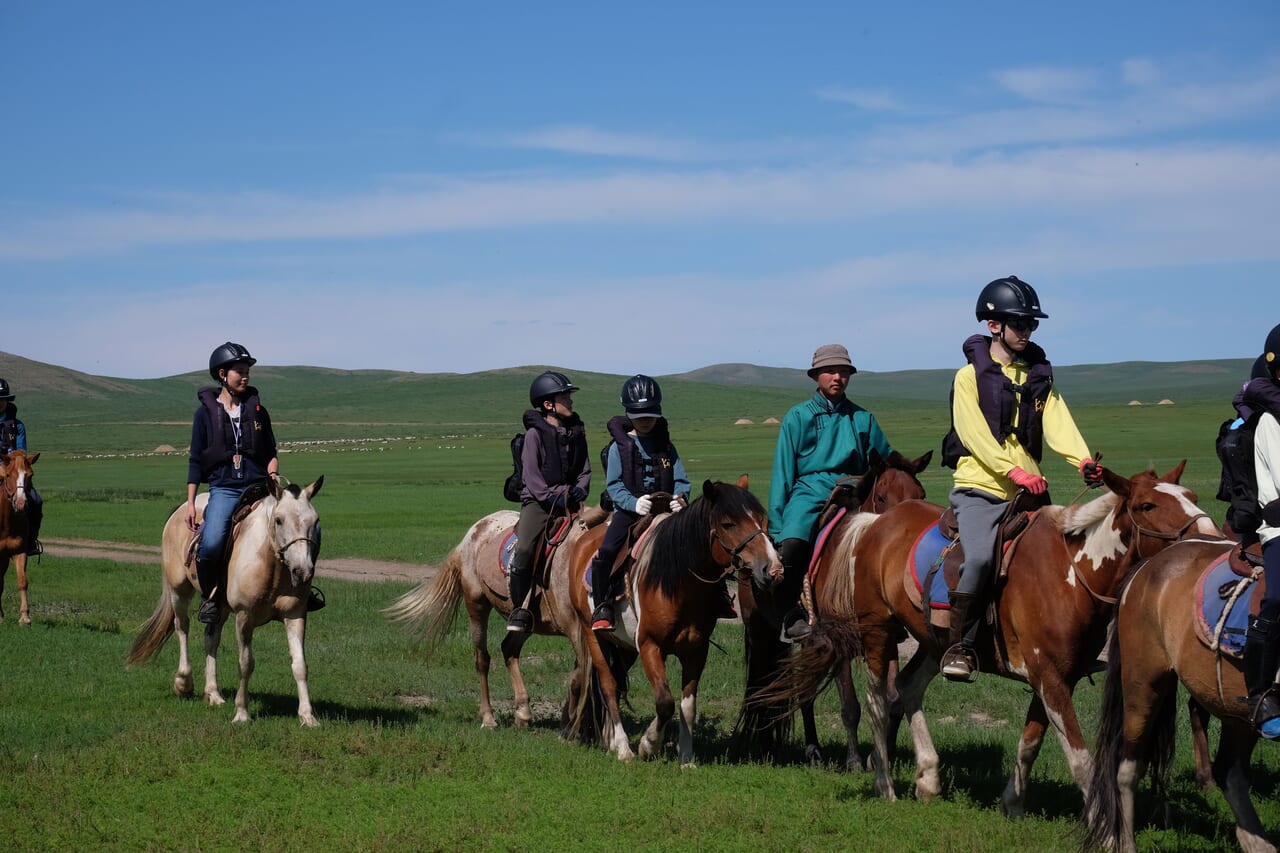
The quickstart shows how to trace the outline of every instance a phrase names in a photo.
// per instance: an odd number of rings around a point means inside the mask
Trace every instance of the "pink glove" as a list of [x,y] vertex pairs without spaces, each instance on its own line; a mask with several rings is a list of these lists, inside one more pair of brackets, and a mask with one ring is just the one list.
[[1097,488],[1101,486],[1103,482],[1102,469],[1095,459],[1091,458],[1086,458],[1081,461],[1079,469],[1086,485],[1092,488]]
[[1008,473],[1008,478],[1018,486],[1025,489],[1033,495],[1043,494],[1047,489],[1047,482],[1043,476],[1030,474],[1019,467],[1014,467]]

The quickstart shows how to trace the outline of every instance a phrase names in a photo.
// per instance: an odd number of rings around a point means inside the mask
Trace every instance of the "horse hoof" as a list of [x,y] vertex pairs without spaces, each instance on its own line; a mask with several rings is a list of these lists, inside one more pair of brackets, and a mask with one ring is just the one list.
[[28,616],[24,615],[19,618],[19,625],[32,625],[31,620]]
[[194,694],[194,689],[191,680],[175,679],[173,686],[173,693],[180,698],[191,698]]
[[[299,721],[302,727],[307,728],[318,728],[320,724],[316,718],[312,715],[308,714],[309,715],[299,715]],[[247,714],[246,716],[246,722],[247,720]]]
[[246,711],[237,711],[232,720],[233,723],[246,723],[250,722],[250,717]]
[[823,761],[820,748],[815,745],[811,745],[806,747],[805,755],[808,762],[811,766],[817,766],[821,765]]
[[211,692],[205,694],[205,698],[208,704],[215,707],[225,704],[225,700],[219,692]]
[[488,719],[486,720],[482,720],[481,724],[481,728],[487,730],[496,731],[498,728],[496,721],[492,719]]
[[681,763],[681,770],[695,770],[699,767],[696,762],[691,760],[686,763]]

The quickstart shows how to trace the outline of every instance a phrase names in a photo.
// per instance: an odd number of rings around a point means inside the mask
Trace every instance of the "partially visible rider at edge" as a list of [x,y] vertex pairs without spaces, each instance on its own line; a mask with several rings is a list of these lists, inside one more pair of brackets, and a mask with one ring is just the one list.
[[[26,426],[17,416],[14,393],[5,379],[0,378],[0,402],[4,403],[0,410],[0,453],[7,455],[15,450],[27,450]],[[44,552],[39,540],[39,534],[43,513],[43,499],[36,490],[33,484],[28,481],[26,514],[28,526],[27,556],[37,556]]]
[[[242,496],[251,486],[278,478],[277,446],[268,412],[261,403],[257,387],[249,385],[250,369],[257,362],[243,345],[229,341],[217,347],[209,358],[209,373],[218,386],[201,388],[197,394],[200,404],[193,415],[184,521],[193,532],[197,529],[195,501],[200,483],[209,483],[209,498],[204,513],[196,556],[196,570],[202,596],[196,619],[207,624],[217,622],[219,609],[218,600],[226,595],[219,587],[224,573],[232,514]],[[319,610],[325,602],[312,591],[307,610]]]
[[1255,430],[1253,451],[1260,521],[1256,538],[1261,541],[1264,562],[1265,592],[1257,614],[1250,623],[1246,635],[1243,666],[1247,690],[1250,720],[1262,736],[1269,739],[1280,739],[1280,707],[1275,680],[1280,658],[1280,630],[1276,624],[1280,616],[1280,324],[1266,336],[1263,357],[1266,375],[1251,380],[1235,398],[1234,404],[1241,417],[1247,420],[1253,413],[1260,412]]
[[1029,340],[1042,319],[1047,319],[1034,288],[1014,275],[987,283],[978,296],[975,313],[990,335],[970,335],[961,347],[969,363],[956,372],[952,390],[952,432],[944,439],[943,464],[956,468],[950,502],[956,516],[964,558],[961,576],[950,598],[950,644],[941,661],[941,674],[954,681],[971,681],[978,666],[974,645],[994,569],[998,529],[1019,487],[1048,504],[1048,486],[1040,468],[1045,443],[1081,473],[1087,486],[1101,486],[1102,474],[1053,381],[1052,368],[1042,348]]

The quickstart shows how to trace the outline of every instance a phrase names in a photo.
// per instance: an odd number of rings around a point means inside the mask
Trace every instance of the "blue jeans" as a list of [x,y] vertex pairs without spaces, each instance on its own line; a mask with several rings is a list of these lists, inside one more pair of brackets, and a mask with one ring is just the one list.
[[210,487],[209,498],[205,511],[200,541],[196,557],[201,560],[222,560],[226,543],[230,530],[231,516],[244,491],[244,487]]

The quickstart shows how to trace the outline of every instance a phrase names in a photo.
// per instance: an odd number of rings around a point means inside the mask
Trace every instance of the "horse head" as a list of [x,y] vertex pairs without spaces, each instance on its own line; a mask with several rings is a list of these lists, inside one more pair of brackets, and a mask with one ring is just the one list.
[[887,461],[882,459],[877,451],[872,451],[868,473],[859,482],[856,493],[861,499],[858,503],[860,509],[865,512],[881,513],[890,507],[907,500],[924,499],[926,492],[917,475],[927,467],[932,457],[932,449],[914,460],[910,460],[895,451]]
[[1127,478],[1103,468],[1103,482],[1112,494],[1077,508],[1087,518],[1094,503],[1101,510],[1110,509],[1111,524],[1107,536],[1087,537],[1074,559],[1082,567],[1088,561],[1098,568],[1106,559],[1118,559],[1131,552],[1134,562],[1151,556],[1171,543],[1191,534],[1222,537],[1222,531],[1198,505],[1196,492],[1178,483],[1186,464],[1184,460],[1161,477],[1152,468]]
[[33,474],[32,467],[40,456],[39,452],[27,457],[25,450],[15,450],[8,454],[0,454],[0,475],[3,479],[4,491],[14,510],[20,512],[26,509],[27,493]]
[[280,564],[288,570],[293,584],[299,586],[309,583],[313,576],[321,542],[318,514],[310,501],[320,490],[324,480],[323,475],[305,489],[293,484],[284,487],[275,479],[268,480],[270,494],[273,499],[269,522],[272,547]]
[[767,589],[782,582],[783,569],[779,555],[768,535],[768,522],[767,513],[757,499],[747,489],[748,478],[744,473],[735,484],[706,480],[703,485],[702,498],[710,508],[709,523],[713,555],[718,563],[722,560],[741,577],[748,576],[757,588]]

